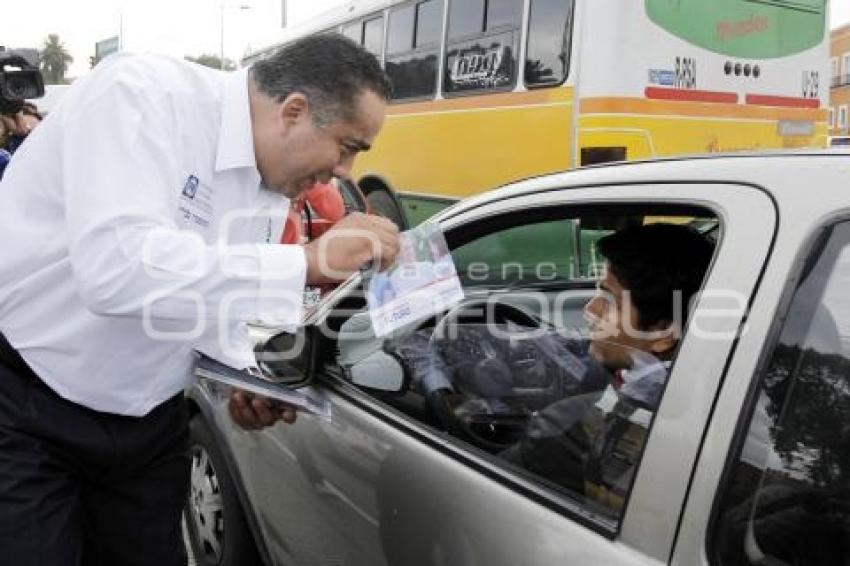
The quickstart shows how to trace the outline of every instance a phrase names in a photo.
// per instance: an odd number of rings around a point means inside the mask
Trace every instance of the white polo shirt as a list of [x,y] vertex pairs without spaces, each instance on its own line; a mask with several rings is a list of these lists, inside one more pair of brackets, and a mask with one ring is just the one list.
[[253,148],[246,71],[226,73],[160,56],[117,55],[100,64],[90,75],[76,82],[61,102],[18,150],[0,183],[0,330],[39,376],[62,397],[97,410],[140,417],[190,383],[195,347],[239,368],[254,363],[244,323],[253,320],[294,326],[300,322],[306,265],[302,248],[278,244],[289,203],[285,197],[262,188]]

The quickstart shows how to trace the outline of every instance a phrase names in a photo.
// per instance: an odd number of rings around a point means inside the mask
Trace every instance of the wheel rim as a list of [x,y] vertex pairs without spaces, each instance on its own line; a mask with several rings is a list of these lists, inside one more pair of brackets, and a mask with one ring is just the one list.
[[217,563],[221,561],[224,530],[223,501],[221,495],[219,479],[208,453],[203,447],[195,445],[192,450],[191,480],[189,508],[200,551],[209,559]]

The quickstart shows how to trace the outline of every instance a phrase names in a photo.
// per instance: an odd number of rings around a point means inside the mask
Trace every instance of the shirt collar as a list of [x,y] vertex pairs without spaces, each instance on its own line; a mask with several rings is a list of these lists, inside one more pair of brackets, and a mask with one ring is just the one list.
[[626,398],[640,406],[653,410],[658,406],[663,388],[672,364],[668,361],[657,361],[635,369],[630,370],[622,374],[624,382],[617,392],[621,398]]
[[256,168],[256,160],[254,149],[250,110],[248,86],[248,69],[242,69],[228,74],[224,79],[220,127],[215,170],[219,172],[224,170],[238,168],[253,168],[259,182],[259,173]]

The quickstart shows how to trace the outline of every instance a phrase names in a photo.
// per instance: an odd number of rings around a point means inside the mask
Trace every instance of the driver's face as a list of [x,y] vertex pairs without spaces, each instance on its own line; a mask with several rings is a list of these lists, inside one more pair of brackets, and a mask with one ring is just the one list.
[[671,348],[669,333],[652,330],[643,330],[638,326],[639,318],[638,313],[631,300],[631,294],[606,266],[603,277],[599,280],[597,294],[587,304],[584,310],[585,316],[590,326],[590,352],[593,357],[611,370],[628,369],[632,367],[635,350],[657,356]]

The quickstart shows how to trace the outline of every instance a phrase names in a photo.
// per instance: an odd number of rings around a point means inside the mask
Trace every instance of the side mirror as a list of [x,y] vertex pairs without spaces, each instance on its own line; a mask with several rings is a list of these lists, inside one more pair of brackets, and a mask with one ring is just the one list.
[[368,210],[368,204],[366,198],[357,185],[353,182],[348,180],[340,179],[338,184],[340,193],[345,204],[346,212],[359,212],[366,213]]
[[255,350],[256,359],[261,370],[274,381],[291,386],[306,384],[309,380],[315,363],[317,349],[315,333],[315,327],[300,327],[294,332],[282,332],[272,337]]

